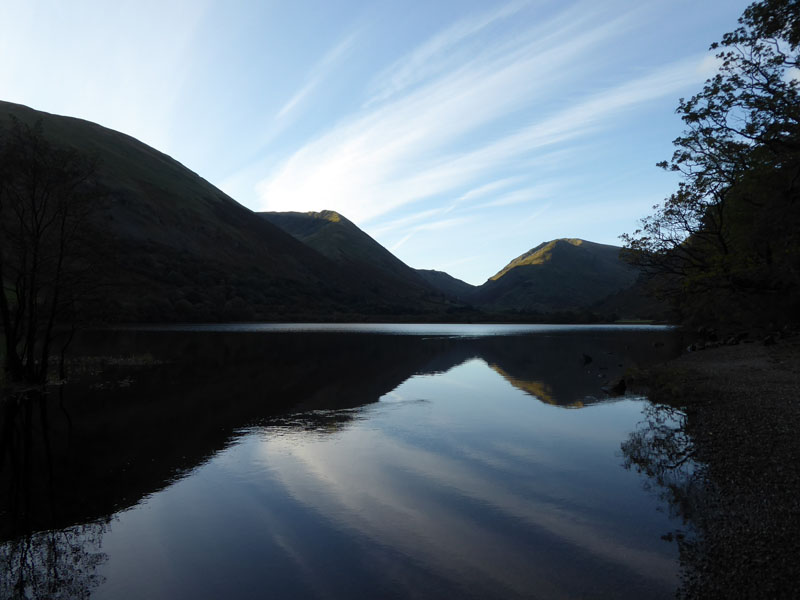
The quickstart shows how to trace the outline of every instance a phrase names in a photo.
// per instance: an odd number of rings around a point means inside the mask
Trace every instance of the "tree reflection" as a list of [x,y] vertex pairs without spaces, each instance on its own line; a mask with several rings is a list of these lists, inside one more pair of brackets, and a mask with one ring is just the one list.
[[65,529],[28,534],[0,546],[0,560],[3,576],[0,580],[0,599],[89,599],[92,591],[105,579],[96,572],[98,567],[107,560],[107,555],[100,550],[102,537],[107,527],[106,521],[75,526]]
[[0,500],[0,541],[6,540],[0,544],[0,599],[74,599],[88,598],[93,590],[103,579],[95,571],[108,557],[100,551],[102,537],[107,527],[107,520],[56,529],[62,520],[59,514],[58,485],[54,476],[54,455],[50,437],[50,423],[48,408],[52,401],[43,389],[33,389],[0,397],[3,418],[0,430],[0,480],[4,494]]
[[695,453],[693,441],[686,431],[686,415],[677,408],[661,404],[650,404],[643,410],[644,418],[639,429],[631,433],[627,441],[621,445],[625,468],[632,469],[647,476],[646,488],[656,491],[668,504],[672,516],[683,518],[684,524],[693,517],[699,496],[702,492],[703,485],[700,473],[693,459]]
[[710,476],[707,465],[694,460],[697,451],[694,441],[688,432],[689,425],[687,415],[675,407],[662,404],[650,404],[644,410],[644,419],[637,430],[631,433],[627,441],[621,445],[625,467],[647,475],[645,487],[657,493],[665,502],[672,516],[681,519],[684,528],[662,535],[663,539],[677,542],[682,573],[682,583],[676,595],[680,598],[726,597],[729,590],[720,579],[722,570],[713,566],[719,559],[713,550],[715,536],[719,537],[717,517],[719,515],[721,494]]

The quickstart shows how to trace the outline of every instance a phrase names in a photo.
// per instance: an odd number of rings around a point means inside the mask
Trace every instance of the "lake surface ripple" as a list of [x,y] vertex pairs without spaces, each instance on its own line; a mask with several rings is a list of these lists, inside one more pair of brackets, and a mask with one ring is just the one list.
[[443,598],[665,598],[673,596],[679,577],[677,547],[661,537],[679,526],[659,495],[647,490],[646,476],[625,467],[621,447],[641,423],[649,403],[641,397],[608,398],[600,388],[627,370],[675,355],[678,340],[669,328],[652,327],[403,325],[216,325],[87,332],[78,342],[71,381],[41,397],[4,401],[1,415],[0,596],[38,598]]

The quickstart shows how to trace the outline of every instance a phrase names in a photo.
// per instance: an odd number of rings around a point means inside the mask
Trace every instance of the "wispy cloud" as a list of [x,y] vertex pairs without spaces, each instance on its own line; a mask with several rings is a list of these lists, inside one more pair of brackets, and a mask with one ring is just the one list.
[[[529,179],[552,152],[564,152],[564,144],[613,126],[629,111],[642,104],[667,96],[702,78],[702,56],[666,65],[645,75],[614,82],[592,95],[583,94],[574,84],[587,74],[586,56],[615,40],[636,23],[629,13],[610,19],[601,11],[580,4],[526,29],[512,28],[504,43],[486,46],[482,31],[525,9],[523,4],[515,3],[456,24],[430,39],[376,78],[370,102],[362,110],[294,151],[274,172],[260,182],[257,188],[263,208],[271,210],[306,210],[334,207],[361,225],[374,222],[378,231],[398,228],[375,220],[393,214],[401,207],[414,208],[418,216],[398,215],[409,229],[418,220],[442,216],[484,194],[483,208],[512,204],[546,196],[544,187],[534,196],[516,180]],[[468,57],[452,65],[448,52],[465,44],[471,51]],[[573,101],[552,106],[553,92],[573,89]]]
[[[419,211],[405,217],[394,217],[381,222],[371,224],[370,230],[373,235],[381,235],[391,231],[407,229],[423,222],[446,215],[462,205],[466,205],[511,186],[520,181],[521,177],[509,177],[477,186],[460,195],[450,202],[436,208]],[[408,240],[404,238],[403,243]]]
[[414,229],[418,231],[433,231],[452,228],[462,225],[472,219],[468,217],[455,217],[453,218],[429,222],[418,226]]
[[504,189],[520,181],[520,177],[510,177],[488,182],[473,188],[462,195],[456,200],[456,204],[467,203],[479,199]]
[[352,47],[357,34],[351,34],[333,47],[311,68],[304,84],[291,97],[282,107],[278,112],[276,118],[280,120],[285,118],[307,99],[307,98],[315,89],[319,87],[326,77],[330,76],[330,70],[334,65],[345,57]]
[[389,250],[394,253],[395,252],[404,245],[414,236],[415,232],[413,231],[404,236],[398,241],[391,246],[390,246]]
[[479,209],[506,206],[528,202],[539,199],[552,197],[558,191],[558,184],[550,183],[518,189],[510,192],[504,193],[496,197],[490,201],[470,207],[473,209]]
[[427,220],[423,224],[418,224],[410,228],[409,232],[397,242],[391,246],[390,250],[394,252],[406,243],[417,233],[425,231],[437,231],[455,228],[465,224],[473,220],[473,218],[464,216],[438,220],[434,221]]
[[385,99],[444,70],[448,66],[460,59],[452,50],[462,42],[478,34],[497,21],[501,21],[517,13],[525,6],[527,2],[513,2],[480,14],[463,19],[437,34],[405,56],[388,67],[376,77],[372,86],[373,92],[367,103],[368,105]]

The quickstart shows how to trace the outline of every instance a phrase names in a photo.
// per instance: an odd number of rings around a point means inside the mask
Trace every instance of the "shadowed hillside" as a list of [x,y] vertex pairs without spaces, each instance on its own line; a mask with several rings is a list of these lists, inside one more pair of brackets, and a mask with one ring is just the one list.
[[341,214],[327,210],[320,212],[269,212],[259,213],[264,219],[279,227],[342,268],[350,275],[368,283],[369,290],[384,297],[400,298],[430,308],[441,304],[444,300],[441,293],[432,286],[416,271],[408,266]]
[[[548,313],[575,311],[592,311],[601,316],[643,317],[648,318],[661,316],[637,291],[631,291],[638,272],[619,259],[619,248],[575,239],[553,241],[542,244],[514,260],[483,285],[477,288],[442,271],[411,269],[344,216],[334,211],[317,212],[279,212],[259,213],[266,219],[350,272],[370,281],[373,291],[421,303],[432,299],[445,300],[452,307],[469,304],[488,318],[502,317],[499,313],[510,311],[526,312],[545,320]],[[469,313],[472,319],[481,313]]]
[[[103,242],[105,264],[97,273],[106,314],[100,316],[111,320],[146,321],[275,320],[357,318],[364,315],[396,315],[435,311],[437,298],[422,304],[421,297],[429,293],[436,297],[416,273],[373,242],[384,254],[369,249],[367,242],[342,247],[338,254],[300,241],[237,202],[170,157],[129,136],[80,119],[53,115],[12,103],[0,102],[0,131],[13,129],[13,118],[28,127],[40,122],[46,139],[54,145],[97,159],[95,183],[103,199],[88,225],[97,239]],[[353,262],[368,253],[376,268],[353,270]],[[400,282],[410,291],[400,290]]]
[[476,286],[470,284],[454,277],[443,271],[424,269],[417,269],[417,273],[423,277],[429,284],[443,293],[453,298],[464,301],[468,300],[476,290]]
[[[0,102],[0,134],[14,130],[14,120],[30,128],[39,122],[48,143],[97,160],[91,184],[101,199],[86,226],[97,242],[96,297],[103,311],[87,310],[92,318],[136,322],[163,321],[419,320],[570,320],[570,311],[589,311],[593,305],[633,284],[637,271],[618,260],[619,248],[577,240],[556,240],[541,245],[516,259],[478,289],[443,272],[412,269],[342,215],[332,211],[301,213],[254,213],[176,161],[129,136],[80,119],[52,115],[12,103]],[[602,315],[613,315],[614,301],[603,305]]]
[[8,129],[11,116],[30,126],[41,120],[45,137],[52,143],[97,158],[97,183],[106,199],[90,223],[106,242],[112,257],[105,295],[109,319],[143,320],[189,320],[271,318],[299,306],[308,311],[320,310],[347,301],[346,287],[324,258],[263,220],[175,160],[126,135],[83,120],[47,114],[19,105],[1,102],[0,123]]

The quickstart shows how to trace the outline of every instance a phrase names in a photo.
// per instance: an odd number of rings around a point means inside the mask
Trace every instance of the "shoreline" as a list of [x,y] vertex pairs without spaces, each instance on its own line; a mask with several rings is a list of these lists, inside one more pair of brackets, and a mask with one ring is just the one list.
[[[636,383],[645,387],[652,403],[679,409],[686,416],[679,431],[691,439],[690,455],[696,466],[693,471],[683,472],[681,484],[665,486],[672,509],[683,517],[692,536],[676,535],[684,578],[678,597],[693,598],[794,598],[800,583],[800,460],[800,337],[794,336],[769,345],[754,343],[719,346],[685,354],[639,374]],[[663,469],[677,464],[672,456],[657,466]],[[658,446],[652,455],[664,451]]]

